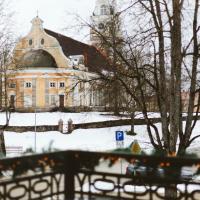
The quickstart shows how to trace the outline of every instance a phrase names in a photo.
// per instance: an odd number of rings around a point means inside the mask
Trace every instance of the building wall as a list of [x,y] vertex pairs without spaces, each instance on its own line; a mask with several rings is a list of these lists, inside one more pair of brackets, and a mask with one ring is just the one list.
[[[19,72],[13,77],[9,79],[9,84],[15,84],[15,87],[13,88],[8,87],[8,93],[9,97],[14,94],[15,98],[15,106],[16,110],[33,110],[36,108],[39,110],[50,110],[60,106],[60,102],[59,98],[60,95],[64,95],[64,106],[68,108],[77,107],[88,107],[92,108],[93,107],[102,105],[100,102],[98,92],[91,88],[90,84],[86,82],[86,83],[81,82],[75,86],[78,80],[73,77],[84,76],[80,74],[86,72],[74,72],[56,73],[51,72],[47,73],[48,69],[44,74],[44,68],[40,73],[40,69],[36,70],[34,74],[32,69],[30,70],[25,70],[25,72]],[[64,84],[64,87],[60,87],[60,84]]]
[[[27,35],[20,40],[17,44],[15,48],[15,57],[19,64],[20,64],[21,59],[25,54],[31,50],[41,49],[47,52],[52,55],[55,59],[56,63],[59,68],[72,68],[70,63],[70,59],[69,59],[65,56],[59,43],[56,38],[53,37],[49,35],[44,31],[43,26],[43,21],[39,18],[37,17],[32,20],[32,25],[31,30],[28,35]],[[43,39],[44,43],[41,43]]]
[[[73,87],[80,78],[86,80],[95,74],[86,71],[82,64],[78,64],[74,70],[70,62],[70,59],[65,56],[57,39],[47,34],[44,30],[42,25],[43,21],[37,17],[32,20],[32,28],[28,35],[21,39],[16,46],[14,57],[17,62],[17,66],[18,70],[13,71],[9,79],[9,84],[14,83],[16,87],[8,87],[8,95],[10,100],[13,95],[15,96],[15,101],[14,105],[16,110],[28,111],[29,110],[34,111],[34,109],[41,110],[50,110],[60,106],[60,99],[64,98],[64,107],[68,108],[77,107],[91,107],[97,104],[94,96],[90,92],[94,93],[94,91],[90,91],[90,83],[79,83],[73,90]],[[37,50],[42,50],[42,52],[48,52],[56,62],[56,66],[49,67],[43,66],[38,66],[36,67],[32,66],[22,65],[23,56],[27,53]],[[60,83],[64,83],[64,87],[60,87]],[[34,57],[30,62],[34,61]]]

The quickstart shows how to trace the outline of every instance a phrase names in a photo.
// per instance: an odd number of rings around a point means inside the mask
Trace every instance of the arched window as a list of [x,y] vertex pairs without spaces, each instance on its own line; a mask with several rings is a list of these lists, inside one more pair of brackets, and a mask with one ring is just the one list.
[[44,39],[42,37],[41,42],[42,46],[44,43]]
[[32,39],[29,39],[29,45],[31,46],[33,43]]
[[104,25],[105,24],[101,23],[98,25],[98,29],[102,30],[103,28],[104,30]]
[[101,15],[106,15],[107,13],[107,9],[106,5],[102,5],[101,8]]

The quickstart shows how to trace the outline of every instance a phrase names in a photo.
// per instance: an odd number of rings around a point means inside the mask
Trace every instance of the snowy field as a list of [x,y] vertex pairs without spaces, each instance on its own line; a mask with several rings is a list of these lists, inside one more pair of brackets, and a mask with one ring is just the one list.
[[[130,130],[130,126],[125,126],[121,127],[117,127],[96,129],[80,129],[76,130],[71,134],[66,135],[59,132],[47,132],[41,133],[27,132],[25,133],[5,132],[5,142],[7,147],[22,147],[24,152],[29,148],[35,149],[35,137],[36,139],[36,151],[39,152],[48,151],[50,145],[53,150],[62,150],[75,149],[95,151],[103,151],[112,150],[116,148],[115,135],[115,131],[120,130],[125,131]],[[63,119],[64,122],[66,122],[71,118],[74,123],[82,123],[113,120],[121,119],[121,117],[117,117],[106,113],[93,112],[73,113],[67,113],[55,112],[51,113],[45,112],[47,113],[12,113],[10,123],[10,125],[15,126],[34,126],[36,117],[36,125],[57,125],[59,120],[59,119]],[[146,137],[146,130],[144,126],[137,126],[135,129],[136,132],[141,132],[141,134],[135,137],[129,136],[125,136],[124,147],[128,146],[136,137],[141,143],[141,145],[145,150],[151,149],[151,145],[148,141],[148,137]],[[0,124],[5,124],[5,114],[0,112]],[[137,117],[141,117],[141,115],[137,113]],[[8,155],[12,156],[10,153]]]
[[[29,132],[23,133],[5,132],[5,139],[6,147],[22,147],[24,152],[29,148],[35,149],[35,137],[36,139],[36,150],[39,154],[39,152],[48,151],[50,145],[53,150],[65,150],[74,149],[94,151],[106,151],[116,149],[115,132],[116,130],[126,131],[130,130],[130,126],[122,126],[120,127],[105,128],[95,129],[79,129],[74,131],[70,134],[65,135],[58,132],[49,132],[39,133]],[[102,113],[95,112],[89,113],[64,113],[57,112],[53,113],[36,113],[36,125],[53,125],[57,124],[58,120],[62,118],[64,121],[68,121],[70,117],[74,123],[82,123],[98,121],[103,121],[119,119],[121,118],[110,115],[102,115]],[[136,136],[129,136],[125,134],[124,143],[125,148],[132,143],[134,139],[137,139],[140,145],[145,152],[150,153],[152,150],[152,146],[149,141],[148,135],[145,126],[139,125],[135,127]],[[34,125],[35,121],[35,113],[13,113],[11,117],[10,125],[17,125],[15,126],[24,125]],[[200,139],[197,139],[191,146],[189,149],[190,152],[194,152],[200,155],[199,151],[200,143]],[[194,135],[199,134],[200,121],[198,121],[194,131]],[[5,115],[2,112],[0,115],[0,124],[3,124]],[[151,116],[158,117],[156,113]],[[12,156],[16,154],[10,154],[7,156]],[[156,125],[160,128],[160,123]]]
[[[52,112],[53,113],[47,112],[43,112],[45,113],[13,113],[11,114],[10,125],[13,126],[30,126],[35,124],[35,117],[37,125],[57,125],[59,120],[60,119],[61,119],[65,122],[66,122],[70,119],[72,119],[75,124],[78,123],[85,123],[92,122],[105,121],[112,120],[125,119],[125,113],[123,117],[119,117],[111,115],[110,113],[98,112],[92,112],[72,113]],[[5,113],[0,113],[0,124],[4,124],[5,122]],[[159,117],[161,116],[157,113],[149,113],[149,117]],[[135,116],[137,118],[143,118],[142,114],[140,113],[136,113]]]
[[[36,124],[39,125],[57,125],[59,120],[60,119],[61,119],[65,122],[66,122],[70,119],[72,119],[74,123],[81,123],[94,122],[101,121],[114,120],[121,119],[121,117],[117,117],[112,115],[104,115],[109,113],[90,112],[74,113],[51,112],[45,112],[43,113],[13,113],[11,114],[10,125],[13,126],[30,126],[35,124],[35,118],[36,120]],[[4,124],[5,122],[5,113],[0,113],[0,124]]]
[[[6,147],[22,147],[23,152],[30,148],[34,150],[35,148],[35,138],[36,140],[36,152],[38,153],[48,151],[49,147],[52,150],[75,150],[102,151],[108,151],[112,150],[116,148],[115,131],[120,130],[125,132],[130,130],[130,126],[122,126],[120,127],[105,128],[95,129],[78,129],[74,131],[70,134],[62,134],[58,132],[51,132],[39,133],[29,132],[23,133],[5,132],[5,139]],[[121,119],[111,115],[102,115],[96,112],[90,113],[61,113],[57,112],[55,113],[36,113],[36,119],[37,125],[53,125],[57,124],[58,120],[62,119],[67,122],[70,117],[75,123],[82,123],[98,121],[103,121]],[[136,125],[135,128],[136,136],[129,136],[125,134],[124,141],[124,147],[129,146],[136,138],[139,143],[143,151],[150,153],[153,149],[151,144],[150,144],[146,128],[144,125]],[[35,121],[35,113],[29,113],[25,114],[21,113],[13,113],[11,119],[11,125],[17,125],[15,126],[24,125],[34,125]],[[107,170],[115,172],[120,172],[125,173],[127,164],[124,160],[122,165],[116,164],[112,167],[108,169],[108,164],[103,162],[97,170],[103,171]],[[191,152],[197,153],[200,157],[199,149],[200,145],[200,138],[193,143],[189,149],[190,153]],[[128,185],[125,191],[134,191],[141,192],[146,191],[146,187],[142,186],[133,187]],[[194,136],[199,134],[200,121],[198,121],[194,131]],[[108,188],[111,186],[103,182],[99,182],[98,188]],[[199,185],[197,188],[193,185],[187,189],[191,192],[199,189]],[[14,156],[18,156],[22,154],[22,152],[14,153],[9,153],[8,156],[10,157]],[[0,113],[0,124],[4,124],[4,115]],[[88,183],[83,186],[84,191],[88,191]],[[178,185],[179,189],[182,191],[185,188],[181,185]],[[150,114],[154,117],[158,117],[158,114]],[[159,123],[155,125],[160,129],[160,125]],[[92,188],[93,192],[96,192],[94,188]],[[158,192],[163,193],[163,190]],[[142,117],[139,114],[138,117]]]
[[[52,143],[52,147],[59,150],[76,149],[82,150],[99,151],[111,150],[116,148],[115,135],[115,130],[120,130],[125,131],[131,128],[128,126],[121,127],[104,128],[98,129],[79,129],[74,131],[70,134],[65,135],[58,132],[54,132],[36,133],[37,152],[40,152],[49,148],[50,143]],[[28,148],[34,148],[35,134],[34,132],[18,133],[9,132],[5,132],[5,140],[6,146],[17,146],[15,145],[23,146],[23,150],[26,150]],[[146,132],[143,126],[137,126],[136,129],[140,130],[141,134],[135,137],[129,136],[125,136],[124,146],[128,146],[135,138],[137,138],[142,147],[147,150],[150,148],[151,150],[151,146],[148,142],[148,138],[145,136]]]

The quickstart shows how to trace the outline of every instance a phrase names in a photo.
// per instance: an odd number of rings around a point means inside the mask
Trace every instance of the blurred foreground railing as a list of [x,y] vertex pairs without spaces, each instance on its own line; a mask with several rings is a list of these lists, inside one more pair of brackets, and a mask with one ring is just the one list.
[[[160,199],[166,199],[165,191],[170,191],[174,194],[175,190],[176,197],[171,197],[167,199],[200,199],[200,184],[197,180],[198,176],[198,171],[200,164],[200,159],[183,158],[148,156],[141,156],[117,153],[103,153],[79,151],[65,151],[36,155],[27,156],[16,158],[8,158],[0,161],[0,169],[1,173],[0,186],[0,200],[19,200],[47,199],[51,200],[55,199],[60,200],[64,199],[66,200],[79,199],[79,200],[88,199],[151,199],[155,200]],[[107,164],[113,164],[120,165],[119,158],[124,160],[122,165],[126,166],[131,162],[134,167],[134,172],[127,176],[124,171],[115,171],[111,173]],[[104,167],[108,167],[107,171]]]

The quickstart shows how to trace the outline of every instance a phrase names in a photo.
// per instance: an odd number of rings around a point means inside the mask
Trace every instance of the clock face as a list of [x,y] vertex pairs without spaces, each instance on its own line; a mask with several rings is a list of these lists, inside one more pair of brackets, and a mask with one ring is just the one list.
[[104,29],[104,24],[102,23],[101,22],[98,26],[99,29]]

